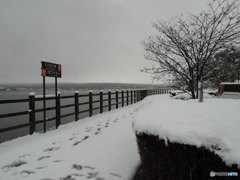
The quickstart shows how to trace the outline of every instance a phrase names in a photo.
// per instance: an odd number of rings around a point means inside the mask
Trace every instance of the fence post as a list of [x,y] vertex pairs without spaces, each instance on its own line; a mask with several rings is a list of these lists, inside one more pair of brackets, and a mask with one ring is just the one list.
[[109,90],[108,93],[108,108],[110,112],[111,110],[111,90]]
[[116,109],[118,109],[118,90],[116,90]]
[[137,101],[137,95],[136,97],[137,93],[136,95],[136,90],[134,90],[134,103],[138,102]]
[[131,104],[133,104],[133,91],[131,89]]
[[137,96],[136,99],[137,97],[137,102],[139,102],[139,90],[136,90],[136,94]]
[[127,95],[127,107],[129,104],[129,91],[128,90],[126,91]]
[[100,114],[104,113],[103,112],[103,91],[101,89],[100,94]]
[[29,95],[29,121],[30,125],[29,130],[29,134],[32,135],[34,133],[35,129],[35,93],[33,92],[32,91]]
[[122,102],[122,107],[124,107],[124,91],[122,89],[122,96],[121,94]]
[[79,96],[79,91],[75,91],[75,121],[78,121],[79,119],[79,101],[78,94]]
[[60,94],[59,92],[56,100],[56,130],[58,128],[61,123],[60,114]]
[[92,106],[92,91],[89,91],[89,117],[91,117],[93,113]]

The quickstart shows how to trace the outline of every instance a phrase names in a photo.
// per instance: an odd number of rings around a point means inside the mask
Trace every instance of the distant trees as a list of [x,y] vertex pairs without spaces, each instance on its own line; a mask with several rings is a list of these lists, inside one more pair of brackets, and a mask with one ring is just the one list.
[[199,15],[189,14],[188,19],[183,19],[183,16],[173,18],[169,21],[159,21],[156,23],[152,23],[152,26],[157,29],[159,33],[154,36],[150,36],[142,42],[145,52],[145,59],[153,61],[159,65],[141,69],[144,72],[153,74],[153,79],[158,79],[165,78],[173,88],[176,88],[190,93],[193,99],[197,97],[195,93],[197,89],[197,84],[200,80],[204,82],[211,80],[210,78],[214,71],[219,70],[214,66],[220,63],[220,57],[223,58],[220,52],[224,52],[230,46],[239,44],[240,40],[240,27],[239,0],[212,0],[208,5],[208,11],[202,11]]
[[213,81],[214,83],[215,81],[218,85],[221,82],[232,82],[236,80],[239,80],[240,76],[240,48],[232,47],[227,48],[227,49],[220,52],[215,55],[214,62],[218,63],[216,64],[218,65],[214,67],[211,75],[210,76],[210,80],[212,77]]

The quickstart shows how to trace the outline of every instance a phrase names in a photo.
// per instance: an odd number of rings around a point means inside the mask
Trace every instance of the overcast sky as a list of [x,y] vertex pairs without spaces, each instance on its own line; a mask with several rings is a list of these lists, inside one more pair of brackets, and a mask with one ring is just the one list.
[[[57,82],[72,82],[81,83],[92,82],[151,83],[151,75],[139,72],[142,67],[151,67],[153,62],[145,60],[143,54],[144,50],[140,42],[150,35],[157,34],[157,31],[151,26],[151,22],[157,22],[157,20],[169,20],[175,15],[193,13],[195,14],[206,8],[209,0],[0,0],[0,83],[13,83],[17,82],[22,83],[42,82],[41,70],[41,66],[40,62],[44,60],[55,63],[56,62],[62,65],[62,78]],[[47,78],[45,82],[54,82],[54,78]]]

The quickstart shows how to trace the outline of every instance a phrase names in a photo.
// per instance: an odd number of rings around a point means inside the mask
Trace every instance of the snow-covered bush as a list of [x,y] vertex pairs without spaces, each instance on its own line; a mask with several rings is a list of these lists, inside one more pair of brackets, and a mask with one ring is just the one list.
[[[170,97],[173,99],[175,99],[188,100],[192,99],[192,95],[191,97],[190,93],[185,93],[182,91],[172,91],[170,93]],[[203,97],[205,99],[212,98],[216,96],[216,92],[213,90],[204,90]]]
[[[239,104],[239,100],[214,98],[205,99],[203,103],[198,103],[197,99],[186,101],[178,101],[169,98],[169,95],[162,95],[160,96],[150,96],[145,99],[150,101],[147,107],[140,111],[132,122],[132,126],[137,138],[139,152],[142,162],[143,168],[150,175],[149,179],[192,179],[196,180],[209,179],[211,171],[216,172],[236,172],[240,175],[240,149],[239,140],[240,132],[239,130],[240,126],[239,115],[240,117]],[[207,92],[205,96],[209,96]]]
[[172,99],[176,99],[187,100],[192,99],[191,95],[190,95],[186,93],[181,93],[175,96],[172,96]]

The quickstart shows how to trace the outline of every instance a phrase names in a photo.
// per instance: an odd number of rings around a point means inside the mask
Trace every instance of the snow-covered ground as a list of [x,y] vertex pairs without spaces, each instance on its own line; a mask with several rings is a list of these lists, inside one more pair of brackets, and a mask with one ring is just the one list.
[[140,164],[140,159],[138,152],[135,135],[131,125],[132,120],[138,111],[148,103],[148,101],[143,101],[135,104],[88,118],[83,119],[79,121],[60,126],[57,130],[52,130],[42,134],[36,133],[31,136],[30,135],[0,144],[0,180],[82,180],[86,179],[101,180],[132,180]]
[[211,98],[205,99],[203,103],[198,103],[198,100],[191,100],[185,101],[177,99],[172,99],[167,95],[154,95],[146,98],[140,102],[129,106],[108,112],[65,125],[60,126],[58,130],[52,130],[45,133],[37,133],[0,144],[0,180],[82,180],[86,179],[101,180],[132,180],[140,164],[140,158],[139,156],[134,132],[146,132],[157,135],[161,138],[188,144],[199,146],[203,145],[209,147],[223,158],[224,161],[229,164],[236,163],[240,166],[240,143],[239,139],[240,135],[240,100]]

